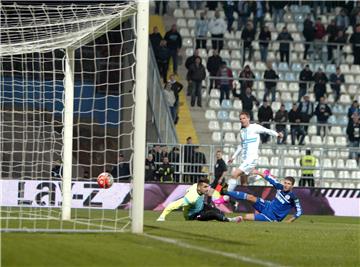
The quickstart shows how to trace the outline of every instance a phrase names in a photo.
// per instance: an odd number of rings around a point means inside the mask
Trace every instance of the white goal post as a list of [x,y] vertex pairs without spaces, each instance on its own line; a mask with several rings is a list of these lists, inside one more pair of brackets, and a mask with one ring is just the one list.
[[[1,63],[0,130],[1,211],[2,231],[76,231],[80,232],[123,231],[130,225],[133,233],[142,233],[143,229],[145,143],[146,134],[147,74],[148,46],[149,2],[140,1],[121,4],[77,5],[1,5],[1,32],[0,57]],[[95,179],[100,172],[114,170],[117,175],[114,185],[109,189],[99,189]],[[129,173],[121,175],[116,166],[127,166]]]

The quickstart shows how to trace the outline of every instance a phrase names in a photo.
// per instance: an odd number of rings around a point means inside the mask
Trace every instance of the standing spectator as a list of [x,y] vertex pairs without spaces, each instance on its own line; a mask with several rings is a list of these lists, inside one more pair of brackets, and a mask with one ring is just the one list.
[[234,21],[234,18],[233,13],[235,9],[235,5],[234,1],[228,0],[223,2],[224,7],[224,11],[227,21],[227,31],[230,32],[232,31],[232,25]]
[[330,24],[327,27],[326,31],[328,35],[328,40],[327,40],[329,44],[328,43],[327,49],[328,57],[328,61],[331,62],[333,61],[333,49],[337,47],[330,43],[335,43],[335,40],[337,36],[338,29],[336,25],[336,21],[333,19],[332,19]]
[[268,26],[264,26],[261,30],[260,34],[259,35],[259,43],[261,59],[262,62],[266,62],[267,61],[268,49],[269,43],[271,40],[271,33]]
[[244,94],[246,89],[246,88],[250,87],[252,89],[254,83],[255,77],[255,76],[251,69],[249,65],[246,65],[244,69],[240,72],[239,77],[240,84],[241,94]]
[[277,73],[273,70],[271,62],[268,62],[267,65],[268,70],[265,70],[264,75],[264,79],[267,80],[273,80],[271,81],[265,81],[265,88],[264,101],[267,100],[267,99],[271,92],[272,97],[272,100],[270,101],[274,102],[275,101],[276,93],[276,82],[275,80],[279,79],[279,77]]
[[154,159],[152,154],[150,152],[147,157],[145,161],[145,181],[153,181],[155,177],[156,166],[155,163]]
[[339,60],[336,62],[340,62],[340,61],[342,57],[342,53],[343,45],[345,45],[347,42],[347,38],[342,30],[339,30],[336,37],[334,41],[336,44],[336,58]]
[[[209,71],[209,75],[213,77],[215,77],[217,74],[222,62],[223,62],[222,58],[219,55],[217,50],[213,50],[213,55],[208,58],[207,63],[207,70]],[[212,87],[213,89],[215,79],[211,78],[210,77],[209,94],[210,94]]]
[[202,1],[198,0],[191,0],[191,1],[189,0],[188,3],[189,4],[189,8],[194,10],[194,11],[198,10],[202,8]]
[[325,28],[321,21],[321,18],[317,18],[315,25],[315,35],[314,52],[316,57],[321,60],[322,58],[321,54],[322,55],[323,40],[324,36],[325,38],[326,32]]
[[128,180],[130,177],[130,172],[129,163],[125,162],[125,159],[123,154],[119,154],[118,159],[118,165],[113,168],[111,172],[112,177],[117,180]]
[[306,184],[307,182],[309,187],[314,187],[314,175],[313,175],[315,170],[314,169],[316,166],[317,159],[312,155],[311,154],[311,150],[309,149],[306,150],[306,155],[302,156],[300,160],[300,166],[306,168],[302,169],[302,176],[299,182],[299,186],[306,186]]
[[219,11],[215,11],[215,18],[211,19],[208,25],[209,31],[211,34],[212,39],[213,37],[212,44],[212,49],[217,49],[220,53],[220,51],[223,47],[223,41],[225,31],[226,33],[227,26],[225,21],[222,17],[221,19]]
[[251,10],[249,1],[243,0],[239,0],[238,3],[237,9],[238,13],[238,31],[241,31],[243,27],[245,27],[246,24],[251,14]]
[[155,3],[155,13],[156,15],[160,15],[160,6],[162,3],[162,16],[164,16],[165,15],[167,11],[167,7],[168,1],[166,0],[156,0]]
[[337,67],[336,69],[336,73],[331,74],[330,78],[331,86],[332,89],[335,96],[335,102],[339,101],[340,95],[341,84],[345,83],[344,75],[341,72],[340,67]]
[[179,94],[183,88],[183,85],[177,81],[176,82],[175,75],[173,74],[170,75],[170,80],[167,82],[171,84],[171,89],[173,92],[175,96],[175,101],[174,105],[175,109],[175,115],[176,115],[174,123],[177,124],[177,123],[179,119],[178,113],[179,109]]
[[163,39],[161,34],[160,34],[157,26],[153,27],[153,34],[152,32],[149,36],[150,40],[155,56],[156,58],[157,56],[157,52],[160,45],[161,40]]
[[160,182],[172,182],[174,181],[173,177],[175,170],[173,166],[169,163],[169,161],[168,157],[164,157],[162,163],[159,167],[157,171],[157,173],[159,177]]
[[266,4],[264,0],[255,0],[257,1],[253,4],[254,6],[253,10],[254,10],[253,16],[254,20],[254,28],[256,31],[257,27],[258,23],[259,23],[260,29],[264,26],[264,22],[265,12],[266,7],[265,6]]
[[282,132],[283,134],[283,138],[278,138],[277,143],[280,144],[286,144],[287,136],[287,130],[286,125],[288,121],[288,113],[285,108],[285,105],[282,103],[279,110],[276,112],[274,121],[277,122],[276,127],[275,127],[277,132]]
[[305,61],[307,59],[308,51],[313,42],[315,38],[315,28],[311,19],[311,15],[308,15],[303,24],[303,35],[305,39],[306,43],[305,44],[305,49],[304,53],[303,58]]
[[313,79],[315,83],[314,88],[315,97],[317,102],[321,99],[319,98],[322,97],[325,95],[326,91],[326,84],[328,81],[328,79],[324,72],[323,72],[321,68],[318,68],[318,70],[314,75]]
[[175,172],[174,176],[175,182],[179,182],[179,178],[180,164],[180,151],[178,147],[173,147],[173,148],[168,155],[169,160],[174,166],[175,164]]
[[284,28],[283,26],[282,32],[278,35],[277,40],[280,41],[280,45],[279,49],[280,53],[280,60],[281,62],[285,62],[285,58],[286,58],[286,62],[289,64],[290,43],[292,40],[293,42],[293,38],[291,35],[288,31],[286,25]]
[[336,22],[336,26],[337,26],[339,30],[346,31],[349,25],[349,18],[345,9],[342,9],[339,14],[335,17]]
[[166,41],[163,39],[162,41],[161,39],[160,45],[158,49],[158,53],[157,62],[159,70],[160,75],[162,78],[164,83],[166,83],[167,79],[167,75],[169,60],[170,54],[169,50],[166,45]]
[[[270,123],[273,119],[273,112],[271,106],[270,107],[267,100],[263,100],[263,105],[259,108],[258,113],[258,119],[260,124],[264,127],[268,129],[270,129]],[[260,136],[262,143],[267,143],[269,140],[270,136],[267,134],[260,134]]]
[[203,153],[199,150],[199,146],[194,146],[194,150],[192,162],[193,164],[193,173],[195,173],[193,176],[192,182],[194,183],[197,182],[198,178],[202,177],[204,175],[200,174],[202,173],[203,166],[204,168],[206,163],[206,158],[204,153]]
[[240,98],[242,102],[243,111],[248,112],[250,116],[250,120],[253,121],[254,119],[253,114],[253,110],[254,104],[255,102],[256,106],[259,106],[259,102],[257,101],[256,97],[252,95],[252,89],[249,87],[247,87],[244,93],[240,95]]
[[252,22],[248,21],[246,25],[246,28],[242,31],[241,38],[243,41],[243,62],[245,62],[245,54],[247,49],[249,52],[248,56],[248,60],[251,61],[253,51],[252,42],[255,38],[255,34],[256,32],[254,27],[253,26]]
[[[324,97],[320,97],[320,100],[315,110],[315,114],[317,118],[317,123],[320,124],[327,124],[328,122],[329,117],[332,115],[332,112],[330,108],[327,104]],[[321,135],[321,129],[323,129],[324,135],[324,137],[327,133],[328,129],[326,126],[319,126],[318,124],[317,129],[317,135]]]
[[161,148],[161,161],[162,161],[164,157],[168,157],[168,149],[167,145],[162,145]]
[[348,136],[350,151],[349,158],[351,159],[355,159],[359,160],[360,156],[360,116],[356,113],[354,113],[354,114],[351,119],[350,119],[347,127],[346,132]]
[[300,72],[299,79],[300,80],[299,87],[298,102],[307,94],[307,90],[311,81],[313,81],[313,72],[310,70],[309,65],[306,65],[304,69]]
[[351,36],[349,41],[352,45],[352,47],[354,58],[354,64],[359,65],[360,65],[360,24],[357,24],[355,30],[355,31]]
[[201,101],[201,91],[202,81],[205,79],[206,75],[205,67],[202,65],[201,61],[202,61],[200,57],[195,58],[195,63],[190,66],[189,71],[189,79],[191,82],[192,87],[191,92],[191,104],[192,108],[195,104],[196,99],[197,101],[197,106],[200,107],[202,106]]
[[222,62],[222,64],[217,74],[217,76],[219,79],[217,81],[218,86],[220,89],[220,104],[221,104],[225,96],[226,99],[229,99],[230,94],[229,94],[232,89],[232,85],[233,81],[232,79],[233,77],[231,69],[227,67],[226,62]]
[[285,6],[289,4],[287,3],[290,1],[270,1],[268,2],[271,7],[272,17],[274,25],[275,26],[276,26],[278,22],[283,22],[283,18],[285,13]]
[[[310,102],[310,99],[308,95],[305,95],[304,97],[304,101],[299,104],[298,110],[300,114],[302,123],[309,123],[314,113],[314,104]],[[309,125],[305,125],[304,128],[305,134],[307,134],[308,126]]]
[[195,25],[196,46],[196,49],[201,48],[207,49],[206,48],[206,41],[208,29],[208,21],[205,16],[205,12],[203,12],[200,14],[200,18],[197,19]]
[[170,113],[173,120],[175,123],[176,115],[176,110],[175,105],[176,99],[174,93],[171,88],[171,83],[167,83],[164,89],[164,94],[166,102],[170,110]]
[[291,144],[294,145],[295,145],[295,141],[296,139],[299,141],[299,145],[303,145],[305,143],[303,143],[305,138],[306,132],[305,134],[304,126],[299,124],[301,123],[301,116],[296,103],[293,103],[292,109],[290,111],[288,115],[289,122],[291,123],[291,128],[290,126],[291,132]]
[[348,110],[348,114],[347,114],[350,121],[352,117],[354,113],[355,114],[356,114],[360,116],[360,110],[359,105],[357,100],[354,100],[351,106]]
[[188,82],[188,85],[187,96],[191,96],[191,92],[192,88],[191,79],[189,77],[189,72],[190,66],[194,64],[197,57],[199,57],[199,51],[200,50],[196,49],[194,50],[194,54],[186,59],[185,64],[186,70],[187,68],[187,74],[186,78]]
[[173,64],[173,71],[176,75],[177,74],[178,54],[182,46],[182,38],[178,31],[177,32],[177,28],[176,24],[173,24],[170,30],[166,33],[164,38],[167,42],[167,44],[169,51],[170,57],[172,58]]
[[222,153],[219,149],[216,153],[216,162],[214,168],[214,180],[211,184],[211,187],[215,189],[218,184],[220,184],[221,185],[224,181],[225,183],[225,176],[227,172],[227,166],[225,162],[222,157]]
[[189,182],[190,182],[190,177],[191,177],[189,173],[191,172],[191,165],[193,157],[194,152],[194,148],[192,140],[192,137],[187,137],[186,141],[186,145],[184,145],[183,155],[184,167],[184,173],[185,173],[184,177],[184,181]]
[[160,163],[162,158],[161,155],[161,149],[160,145],[156,144],[155,144],[149,153],[151,153],[153,156],[155,163],[156,164]]

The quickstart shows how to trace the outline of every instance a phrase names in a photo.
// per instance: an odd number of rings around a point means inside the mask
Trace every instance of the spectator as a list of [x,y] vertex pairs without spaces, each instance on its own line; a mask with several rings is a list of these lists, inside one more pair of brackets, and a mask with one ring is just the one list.
[[336,46],[336,52],[337,50],[336,57],[336,58],[340,59],[337,61],[340,62],[341,57],[342,59],[342,54],[343,44],[344,46],[347,42],[347,38],[342,30],[339,30],[336,37],[334,41],[337,45]]
[[288,113],[285,108],[285,105],[283,104],[282,103],[280,109],[276,112],[274,121],[277,122],[276,127],[275,127],[277,132],[279,132],[283,133],[283,135],[282,139],[280,138],[278,138],[277,143],[280,144],[286,144],[287,136],[287,130],[286,125],[288,121]]
[[162,78],[164,83],[166,83],[167,79],[167,75],[169,60],[170,54],[169,50],[166,45],[166,41],[163,39],[162,41],[161,39],[160,45],[158,49],[158,53],[157,62],[159,70],[160,75]]
[[301,115],[299,111],[296,103],[293,103],[292,109],[290,111],[288,115],[289,122],[291,123],[291,141],[292,145],[295,145],[295,142],[296,138],[299,142],[299,145],[303,145],[306,133],[305,134],[304,126],[299,124],[302,122],[301,119]]
[[214,11],[217,9],[218,5],[218,1],[214,1],[210,0],[212,1],[206,1],[206,6],[209,10]]
[[202,169],[206,163],[206,158],[204,153],[200,152],[199,147],[200,146],[194,146],[194,151],[192,160],[193,166],[193,173],[194,173],[192,181],[193,183],[197,182],[198,178],[202,177],[204,175],[201,175],[202,171]]
[[360,110],[359,105],[357,100],[354,100],[351,106],[348,110],[348,117],[350,121],[352,117],[354,113],[355,114],[356,114],[360,116]]
[[157,59],[157,52],[160,45],[161,40],[163,39],[161,34],[159,33],[158,28],[156,25],[154,28],[153,26],[153,33],[149,35],[150,40],[154,53],[154,54]]
[[284,8],[288,5],[288,1],[268,1],[269,6],[270,4],[274,26],[276,26],[278,22],[282,22],[284,21],[283,18],[285,13],[285,9]]
[[194,50],[194,54],[186,59],[185,64],[185,66],[187,70],[187,76],[188,85],[187,96],[191,96],[191,94],[192,86],[191,81],[189,77],[189,72],[190,66],[194,64],[197,57],[199,57],[199,51],[200,50],[196,49]]
[[259,35],[259,41],[261,60],[262,62],[266,62],[267,60],[268,49],[269,43],[271,40],[271,33],[268,26],[264,26],[261,30],[260,34]]
[[177,74],[178,54],[182,46],[182,38],[178,31],[177,32],[177,28],[176,24],[173,24],[170,30],[166,33],[164,38],[167,42],[167,44],[169,51],[170,57],[172,58],[173,64],[173,71],[176,75]]
[[246,28],[242,31],[241,38],[243,41],[243,62],[245,62],[245,54],[247,49],[249,52],[248,56],[248,60],[251,61],[253,51],[252,42],[255,38],[255,34],[256,32],[254,27],[253,26],[252,22],[248,21],[246,25]]
[[173,120],[175,123],[176,115],[176,109],[175,104],[176,100],[175,95],[171,88],[171,83],[167,83],[164,89],[164,94],[166,102],[170,110],[170,113]]
[[305,39],[306,43],[305,44],[305,49],[303,59],[305,60],[307,59],[308,51],[313,42],[315,38],[315,28],[311,19],[311,15],[308,15],[303,24],[303,35]]
[[252,89],[255,77],[255,76],[251,69],[249,65],[246,65],[244,69],[244,70],[241,71],[239,75],[240,84],[241,94],[244,94],[246,89],[246,88],[250,87]]
[[360,129],[360,116],[356,113],[354,113],[352,117],[349,121],[346,131],[346,132],[348,136],[350,151],[349,158],[351,159],[355,159],[359,160],[360,156]]
[[161,149],[160,145],[156,144],[155,144],[149,153],[151,153],[153,156],[155,163],[156,164],[160,163],[162,160],[161,153]]
[[111,176],[112,175],[114,179],[125,180],[131,179],[130,178],[130,172],[129,165],[128,163],[123,160],[125,160],[124,155],[120,153],[118,157],[118,165],[113,168],[111,172]]
[[83,179],[85,180],[90,178],[89,171],[85,170],[83,174]]
[[250,120],[252,121],[254,120],[253,113],[253,109],[254,103],[258,106],[259,106],[259,102],[257,101],[256,97],[252,95],[252,89],[249,87],[246,88],[245,93],[240,95],[240,98],[242,102],[243,111],[248,112],[250,116]]
[[213,39],[212,42],[212,49],[217,49],[220,53],[220,51],[223,47],[223,41],[225,31],[226,33],[227,26],[225,21],[222,17],[221,19],[219,11],[215,11],[215,18],[211,19],[208,25],[209,30]]
[[217,185],[221,185],[224,181],[225,183],[225,176],[227,172],[227,166],[225,162],[222,157],[222,153],[219,149],[216,153],[216,162],[214,168],[214,180],[211,184],[211,187],[215,189]]
[[178,147],[173,147],[173,148],[168,155],[169,160],[174,166],[175,164],[175,171],[174,178],[176,182],[179,182],[179,178],[180,164],[180,151]]
[[306,65],[304,69],[300,72],[299,79],[300,80],[299,87],[298,102],[307,94],[307,90],[311,81],[313,81],[313,72],[310,70],[309,65]]
[[203,12],[200,14],[200,18],[197,19],[195,25],[196,46],[196,49],[201,48],[207,49],[206,48],[206,41],[208,29],[208,21],[205,16],[205,12]]
[[326,91],[326,84],[328,81],[328,79],[324,72],[323,72],[321,68],[318,68],[318,70],[314,75],[313,79],[315,83],[314,88],[315,97],[317,102],[321,99],[319,98],[322,97],[325,95]]
[[222,62],[222,64],[217,74],[217,76],[219,79],[217,81],[218,86],[220,89],[220,104],[221,104],[225,96],[226,99],[230,99],[229,98],[230,91],[232,91],[232,85],[233,81],[232,79],[233,77],[231,69],[227,67],[226,62]]
[[173,176],[175,171],[173,166],[169,163],[169,161],[168,157],[164,157],[162,163],[159,167],[157,171],[157,172],[160,182],[173,182],[174,180]]
[[[208,58],[207,63],[207,69],[209,72],[210,76],[215,77],[217,74],[222,62],[223,62],[222,58],[219,55],[217,50],[213,50],[213,55]],[[212,79],[211,77],[210,81],[209,90],[209,94],[210,94],[212,87],[213,89],[215,79]]]
[[145,161],[145,181],[153,181],[155,177],[156,167],[154,159],[152,154],[150,153],[149,153]]
[[271,92],[272,97],[272,100],[270,101],[274,102],[276,97],[276,86],[277,82],[275,80],[279,79],[279,77],[277,73],[273,70],[271,62],[268,62],[267,65],[268,70],[265,70],[264,75],[264,79],[267,80],[273,80],[271,81],[265,81],[265,88],[264,101],[267,100],[267,99]]
[[[315,110],[315,114],[317,118],[317,123],[320,124],[327,124],[328,122],[329,117],[332,115],[332,112],[330,108],[327,104],[324,97],[320,97],[320,100]],[[323,129],[324,135],[324,137],[327,133],[328,128],[324,125],[320,126],[318,124],[317,129],[317,135],[321,135],[321,129]]]
[[[338,29],[336,25],[336,21],[333,19],[332,19],[330,24],[327,27],[326,31],[328,35],[328,43],[335,43],[335,40],[337,36]],[[334,47],[336,50],[336,46],[333,45],[335,44],[328,44],[327,49],[328,57],[328,61],[331,62],[333,61],[333,51]]]
[[[259,108],[258,113],[258,119],[261,125],[266,128],[269,129],[270,129],[270,123],[273,119],[273,112],[271,106],[270,107],[267,100],[263,100],[263,105]],[[267,134],[260,134],[260,136],[262,143],[267,143],[269,140],[270,136]]]
[[168,157],[168,149],[167,145],[162,145],[161,148],[161,161],[162,161],[164,157]]
[[354,64],[359,65],[360,65],[360,24],[357,24],[355,30],[355,31],[351,36],[349,41],[352,45],[352,47],[354,58]]
[[317,18],[314,28],[315,28],[314,52],[316,57],[321,60],[322,59],[321,54],[322,56],[323,39],[325,37],[326,33],[326,32],[325,28],[321,21],[321,18]]
[[279,49],[280,53],[280,61],[283,62],[285,61],[285,57],[286,58],[286,62],[289,64],[290,43],[292,40],[293,42],[293,38],[291,35],[287,30],[287,26],[283,27],[282,32],[278,35],[277,40],[280,41],[280,45]]
[[188,1],[189,7],[189,8],[194,10],[194,11],[198,10],[202,8],[202,1],[196,0],[191,0],[193,1]]
[[336,23],[336,25],[339,30],[346,31],[349,25],[349,18],[345,9],[342,9],[339,14],[335,17]]
[[264,0],[256,0],[256,2],[253,2],[254,7],[253,9],[254,27],[255,31],[257,28],[258,23],[260,23],[260,29],[264,26],[264,22],[265,12],[266,7],[265,6],[266,4]]
[[309,187],[314,187],[314,175],[313,175],[315,170],[314,169],[316,165],[317,159],[312,155],[311,154],[311,150],[309,149],[306,150],[306,155],[302,156],[300,160],[300,166],[305,168],[302,168],[302,176],[299,182],[299,186],[306,186],[306,184],[307,182]]
[[239,0],[238,3],[237,9],[238,13],[238,31],[241,31],[243,27],[245,27],[246,24],[251,14],[251,10],[249,1],[241,0]]
[[234,1],[228,0],[230,1],[224,1],[223,4],[224,8],[223,6],[224,11],[227,21],[227,31],[230,32],[232,31],[232,25],[234,21],[234,17],[233,14],[235,10],[235,5]]
[[339,101],[340,95],[341,84],[345,83],[344,75],[341,72],[340,67],[337,67],[336,69],[336,73],[331,74],[330,78],[331,86],[333,92],[335,96],[335,102]]
[[191,82],[192,87],[191,92],[191,104],[192,108],[195,104],[196,99],[197,101],[197,106],[200,107],[202,106],[201,101],[201,91],[202,81],[205,79],[206,75],[205,68],[202,64],[201,61],[202,61],[200,57],[195,58],[195,63],[190,66],[189,71],[189,79]]
[[[299,104],[298,110],[300,114],[302,123],[309,123],[314,113],[314,107],[313,103],[310,102],[310,100],[309,96],[305,95],[304,97],[304,101]],[[305,125],[304,128],[305,134],[307,134],[308,125]]]
[[59,178],[61,179],[63,175],[63,169],[62,162],[60,160],[56,160],[54,163],[54,166],[51,171],[52,178]]
[[191,169],[190,163],[191,164],[194,152],[194,148],[192,140],[192,137],[188,137],[186,140],[186,145],[184,145],[183,155],[184,165],[184,171],[185,173],[189,173]]
[[162,3],[162,16],[164,16],[165,15],[167,11],[167,7],[168,1],[166,0],[156,0],[155,3],[155,13],[156,15],[160,15],[160,6]]
[[175,120],[174,122],[176,125],[179,119],[178,113],[179,109],[179,94],[183,88],[183,85],[177,81],[176,82],[175,75],[173,74],[170,75],[170,80],[167,82],[171,84],[171,89],[174,93],[175,97],[175,101],[174,105],[175,109]]

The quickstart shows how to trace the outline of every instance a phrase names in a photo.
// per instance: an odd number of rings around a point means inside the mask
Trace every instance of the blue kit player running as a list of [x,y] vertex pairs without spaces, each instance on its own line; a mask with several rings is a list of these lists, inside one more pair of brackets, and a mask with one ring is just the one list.
[[274,186],[277,191],[275,198],[271,201],[268,201],[263,199],[244,192],[236,191],[226,191],[226,188],[223,188],[222,194],[227,195],[237,200],[247,200],[253,203],[253,207],[260,213],[254,214],[246,214],[243,218],[243,220],[252,221],[260,221],[279,222],[283,220],[288,214],[292,208],[296,208],[296,214],[285,222],[292,222],[302,215],[302,210],[299,199],[296,196],[292,191],[294,185],[295,179],[292,177],[286,177],[283,182],[283,184],[280,183],[271,175],[269,170],[265,170],[263,174],[258,174],[261,176],[267,181]]

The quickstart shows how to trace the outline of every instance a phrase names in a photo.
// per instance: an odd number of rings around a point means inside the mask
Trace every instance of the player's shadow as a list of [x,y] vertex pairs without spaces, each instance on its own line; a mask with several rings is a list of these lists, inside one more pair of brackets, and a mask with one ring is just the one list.
[[254,245],[252,244],[241,241],[235,241],[216,237],[203,234],[197,234],[195,233],[178,230],[172,229],[168,229],[151,225],[144,225],[146,229],[146,232],[149,233],[153,230],[159,230],[164,231],[171,232],[171,237],[181,239],[181,240],[198,241],[213,242],[217,243],[217,242],[235,245],[252,246]]

